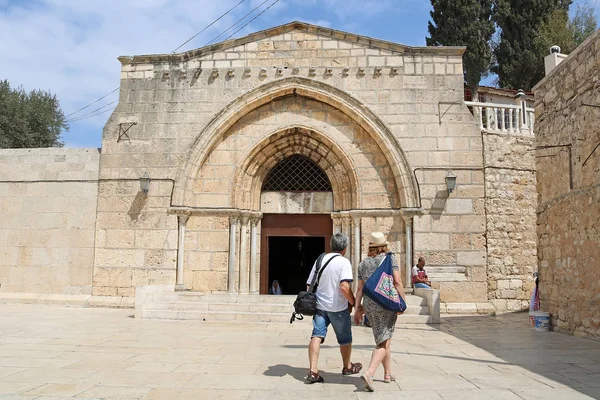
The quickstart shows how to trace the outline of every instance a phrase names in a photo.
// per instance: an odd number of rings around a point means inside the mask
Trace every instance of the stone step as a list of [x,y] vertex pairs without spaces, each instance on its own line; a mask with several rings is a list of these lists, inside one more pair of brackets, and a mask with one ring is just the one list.
[[[257,323],[289,323],[291,313],[265,313],[243,312],[237,312],[225,311],[221,312],[199,311],[189,311],[163,310],[148,309],[142,311],[142,318],[178,320],[199,320],[209,322],[234,322]],[[403,315],[398,317],[397,325],[414,324],[424,324],[432,322],[432,317],[428,315]],[[306,317],[304,321],[298,321],[301,323],[310,323],[311,317]]]
[[[269,304],[292,305],[297,297],[291,295],[275,296],[271,295],[241,294],[206,294],[194,292],[158,292],[151,295],[151,302],[156,302],[173,301],[177,302],[181,301],[192,302],[215,303],[241,303],[245,304],[256,303]],[[426,306],[427,302],[424,298],[417,296],[407,295],[407,306]]]
[[[204,312],[243,312],[266,313],[287,313],[291,314],[293,310],[292,304],[247,303],[216,303],[188,301],[153,301],[149,306],[150,309],[155,310],[193,311]],[[405,315],[428,315],[429,311],[427,306],[408,306]]]

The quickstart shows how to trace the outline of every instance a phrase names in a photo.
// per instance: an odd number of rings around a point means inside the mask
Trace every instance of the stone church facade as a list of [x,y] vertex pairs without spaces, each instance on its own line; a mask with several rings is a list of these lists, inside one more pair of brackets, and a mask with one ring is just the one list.
[[[533,170],[532,135],[523,134],[480,114],[477,120],[463,101],[463,48],[443,47],[415,48],[297,22],[181,54],[121,57],[120,102],[105,125],[100,155],[88,151],[89,177],[66,173],[62,165],[83,152],[60,150],[46,162],[46,171],[58,170],[52,175],[18,175],[41,168],[28,166],[40,155],[28,150],[0,152],[0,162],[15,169],[2,175],[0,186],[1,199],[21,199],[23,208],[0,210],[14,219],[1,238],[8,261],[0,270],[0,293],[32,292],[86,296],[113,304],[130,304],[137,285],[176,284],[176,288],[202,292],[267,293],[273,279],[289,279],[288,289],[303,278],[290,276],[279,266],[299,250],[298,265],[312,264],[311,252],[323,251],[332,232],[343,232],[351,239],[347,255],[355,267],[365,254],[369,232],[377,230],[388,234],[391,249],[397,253],[405,280],[417,257],[425,255],[434,288],[439,289],[444,311],[483,313],[526,309],[536,263],[535,226],[535,174]],[[55,266],[54,272],[63,278],[44,284],[31,275],[24,247],[45,248],[29,235],[17,246],[12,240],[25,232],[17,217],[26,210],[22,199],[33,195],[39,207],[47,207],[47,191],[62,193],[51,197],[65,198],[71,189],[91,184],[98,192],[83,192],[81,202],[57,203],[71,210],[79,204],[90,203],[79,228],[54,226],[56,238],[68,230],[71,240],[61,245],[66,255],[85,253],[79,260]],[[456,176],[456,190],[448,191],[447,176]],[[140,177],[150,177],[149,190],[141,190]],[[52,259],[55,250],[49,250],[39,257]],[[506,120],[504,109],[493,114]]]

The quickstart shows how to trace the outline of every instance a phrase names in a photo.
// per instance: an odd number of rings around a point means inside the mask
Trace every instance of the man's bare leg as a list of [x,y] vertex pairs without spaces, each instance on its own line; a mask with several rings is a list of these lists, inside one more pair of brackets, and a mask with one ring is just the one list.
[[320,351],[320,347],[322,339],[318,337],[312,337],[309,346],[309,357],[310,371],[318,374],[318,360]]
[[348,344],[350,345],[340,346],[340,352],[342,357],[343,363],[344,368],[348,369],[352,367],[351,359],[352,345],[353,344]]

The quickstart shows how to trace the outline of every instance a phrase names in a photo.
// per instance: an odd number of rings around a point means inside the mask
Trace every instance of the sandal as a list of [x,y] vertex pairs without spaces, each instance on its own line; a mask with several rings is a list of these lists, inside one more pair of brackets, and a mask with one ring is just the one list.
[[351,375],[359,373],[362,369],[362,367],[363,367],[361,363],[351,363],[351,367],[349,368],[343,368],[342,370],[342,374],[345,375]]
[[373,379],[372,377],[365,372],[361,375],[361,379],[365,382],[365,390],[369,392],[374,392]]
[[395,376],[392,374],[388,374],[384,375],[384,383],[388,383],[395,382],[396,380]]
[[309,373],[305,378],[308,384],[319,383],[323,383],[324,381],[323,377],[321,376],[317,373],[310,371],[309,372]]

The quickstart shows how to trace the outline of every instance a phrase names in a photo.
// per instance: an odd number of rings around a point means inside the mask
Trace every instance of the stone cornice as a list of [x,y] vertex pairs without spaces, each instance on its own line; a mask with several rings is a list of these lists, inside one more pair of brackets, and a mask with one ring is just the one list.
[[144,63],[163,62],[181,62],[200,57],[217,51],[221,51],[238,46],[294,31],[307,32],[330,37],[337,40],[360,44],[366,47],[392,51],[400,54],[442,56],[462,56],[466,48],[462,46],[426,47],[414,47],[337,30],[302,22],[297,21],[264,30],[239,38],[225,41],[182,53],[168,54],[158,54],[131,56],[119,56],[119,60],[123,65]]
[[167,210],[170,214],[183,215],[197,215],[220,216],[225,216],[237,218],[247,218],[251,219],[256,218],[261,219],[263,215],[262,212],[249,210],[229,208],[207,208],[185,207],[171,207]]
[[402,208],[398,209],[358,209],[343,211],[332,212],[332,218],[345,218],[350,217],[354,218],[367,217],[383,217],[398,216],[407,217],[416,216],[420,215],[424,213],[424,208]]

